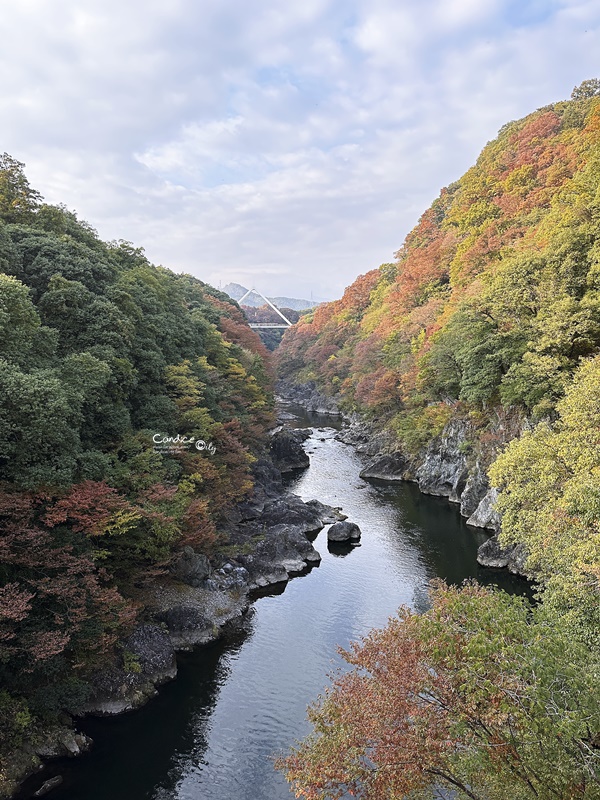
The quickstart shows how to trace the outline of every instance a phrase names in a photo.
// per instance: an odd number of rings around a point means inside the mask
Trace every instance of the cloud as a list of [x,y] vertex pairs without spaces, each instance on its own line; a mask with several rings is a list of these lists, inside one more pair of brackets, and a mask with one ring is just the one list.
[[52,202],[63,202],[97,227],[103,238],[125,238],[145,247],[151,259],[218,284],[236,280],[275,294],[337,296],[355,276],[388,260],[442,186],[462,175],[502,124],[547,103],[567,97],[575,84],[599,74],[600,9],[590,0],[491,0],[485,4],[471,0],[309,0],[284,6],[274,0],[258,0],[244,5],[228,0],[103,0],[20,1],[3,9],[0,101],[4,138],[0,146],[25,163],[31,182]]

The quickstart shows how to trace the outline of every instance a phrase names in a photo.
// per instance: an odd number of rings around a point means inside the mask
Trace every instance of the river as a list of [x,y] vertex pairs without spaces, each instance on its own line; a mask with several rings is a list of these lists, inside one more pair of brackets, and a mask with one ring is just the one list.
[[362,545],[343,556],[328,552],[325,530],[314,540],[323,562],[308,574],[291,580],[283,593],[258,598],[241,624],[232,627],[219,641],[180,656],[178,679],[162,687],[158,696],[140,711],[116,718],[83,720],[81,727],[96,741],[91,753],[78,759],[52,764],[48,774],[63,774],[65,783],[49,795],[53,800],[289,800],[292,796],[282,776],[273,769],[272,758],[307,732],[306,707],[324,688],[328,674],[341,664],[336,650],[377,626],[382,626],[402,603],[421,611],[427,607],[427,584],[436,575],[456,584],[469,577],[498,584],[509,591],[526,591],[526,583],[503,572],[478,568],[475,551],[486,535],[466,527],[456,508],[445,500],[424,496],[411,484],[374,484],[358,478],[363,463],[353,449],[337,440],[331,419],[303,415],[295,425],[319,425],[306,444],[312,466],[289,482],[289,488],[306,500],[314,498],[341,508],[362,529]]

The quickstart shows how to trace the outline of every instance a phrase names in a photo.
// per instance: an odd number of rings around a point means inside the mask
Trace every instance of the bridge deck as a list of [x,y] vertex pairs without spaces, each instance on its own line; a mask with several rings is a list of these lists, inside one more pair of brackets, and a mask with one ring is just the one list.
[[287,329],[292,326],[286,324],[272,323],[249,323],[249,327],[253,329],[283,329],[283,330]]

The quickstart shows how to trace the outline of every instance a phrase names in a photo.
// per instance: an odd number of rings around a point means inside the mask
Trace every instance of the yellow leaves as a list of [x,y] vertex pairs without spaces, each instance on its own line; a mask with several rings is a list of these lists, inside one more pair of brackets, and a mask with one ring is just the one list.
[[420,351],[423,346],[426,337],[426,333],[424,329],[411,339],[410,345],[411,353],[416,354]]
[[197,438],[208,440],[213,436],[216,425],[208,408],[198,406],[189,410],[182,414],[181,419],[182,424],[186,432]]
[[104,533],[109,536],[122,536],[135,529],[142,517],[137,508],[131,507],[119,510],[113,514],[106,525]]
[[185,360],[179,364],[168,366],[165,371],[165,381],[169,395],[175,402],[180,410],[184,412],[196,406],[202,397],[202,385],[198,377],[193,374],[191,364],[189,360]]
[[237,379],[245,379],[247,376],[247,372],[238,360],[230,357],[227,363],[227,376],[235,381]]
[[600,356],[583,363],[577,374],[572,386],[563,400],[559,403],[558,408],[561,418],[561,428],[572,433],[584,433],[584,438],[589,441],[589,447],[595,448],[600,442]]
[[506,179],[501,183],[505,191],[512,192],[520,196],[524,196],[534,186],[536,171],[534,165],[530,164],[524,164],[511,171]]
[[546,586],[545,597],[550,607],[557,609],[579,637],[597,639],[600,631],[600,587],[597,579],[600,574],[600,356],[582,364],[564,398],[558,405],[560,419],[553,427],[544,422],[512,442],[490,469],[490,482],[502,490],[496,507],[503,515],[501,540],[505,543],[524,543],[528,553],[528,566]]

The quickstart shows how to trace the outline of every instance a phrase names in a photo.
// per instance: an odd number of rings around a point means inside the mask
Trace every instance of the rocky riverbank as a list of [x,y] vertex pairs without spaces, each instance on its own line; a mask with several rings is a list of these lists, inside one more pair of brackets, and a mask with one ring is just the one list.
[[318,564],[321,558],[309,539],[328,522],[339,518],[336,510],[317,503],[306,503],[283,489],[280,471],[268,459],[262,459],[254,465],[255,488],[252,497],[231,512],[223,531],[228,542],[210,559],[186,547],[172,566],[169,579],[155,584],[144,596],[144,623],[123,644],[123,663],[116,663],[94,676],[94,692],[82,710],[86,714],[117,714],[139,707],[155,694],[157,686],[175,677],[177,671],[175,653],[213,640],[220,635],[225,625],[245,613],[254,593],[285,582]]
[[450,502],[458,504],[462,515],[468,525],[493,532],[491,538],[478,548],[478,561],[481,565],[494,568],[508,568],[511,572],[526,576],[524,565],[526,554],[521,546],[502,548],[498,541],[501,519],[495,508],[497,490],[489,485],[487,470],[493,455],[477,448],[473,427],[466,420],[456,419],[449,422],[440,435],[429,444],[425,451],[416,456],[408,457],[398,450],[388,435],[374,432],[369,424],[357,419],[341,436],[347,443],[356,443],[358,449],[371,457],[360,477],[388,481],[415,481],[422,493],[447,498]]
[[[362,478],[386,481],[414,481],[423,493],[447,498],[451,502],[457,504],[468,525],[490,531],[493,536],[479,548],[478,561],[482,566],[508,569],[512,572],[527,577],[524,568],[526,554],[521,546],[502,548],[498,541],[500,518],[494,507],[497,499],[497,490],[489,486],[487,470],[500,448],[527,428],[527,421],[519,416],[499,416],[487,433],[487,441],[483,442],[469,418],[453,418],[430,444],[417,455],[407,455],[399,450],[397,440],[389,431],[355,414],[345,418],[348,424],[337,436],[369,459],[360,474]],[[309,402],[311,409],[322,410],[332,408],[341,413],[336,400],[319,393],[314,383],[299,385],[280,382],[278,392],[288,402],[304,405]]]
[[[340,510],[325,505],[316,500],[306,503],[283,488],[281,473],[308,467],[308,459],[301,445],[310,432],[279,429],[273,433],[270,458],[259,459],[253,467],[254,489],[250,498],[230,511],[221,529],[225,542],[210,559],[186,547],[171,566],[169,575],[158,581],[138,598],[143,605],[142,621],[121,644],[120,654],[90,678],[92,693],[75,715],[116,715],[138,708],[156,694],[160,685],[177,677],[176,653],[218,639],[226,626],[243,617],[257,593],[285,584],[291,577],[304,573],[320,562],[321,558],[311,541],[324,525],[346,519]],[[65,720],[65,724],[43,733],[15,755],[10,764],[3,764],[0,776],[0,797],[10,797],[27,777],[44,768],[45,763],[53,758],[79,755],[91,746],[90,740],[78,732]],[[58,782],[50,769],[40,775],[39,791],[49,792]],[[32,796],[37,787],[25,796]]]

